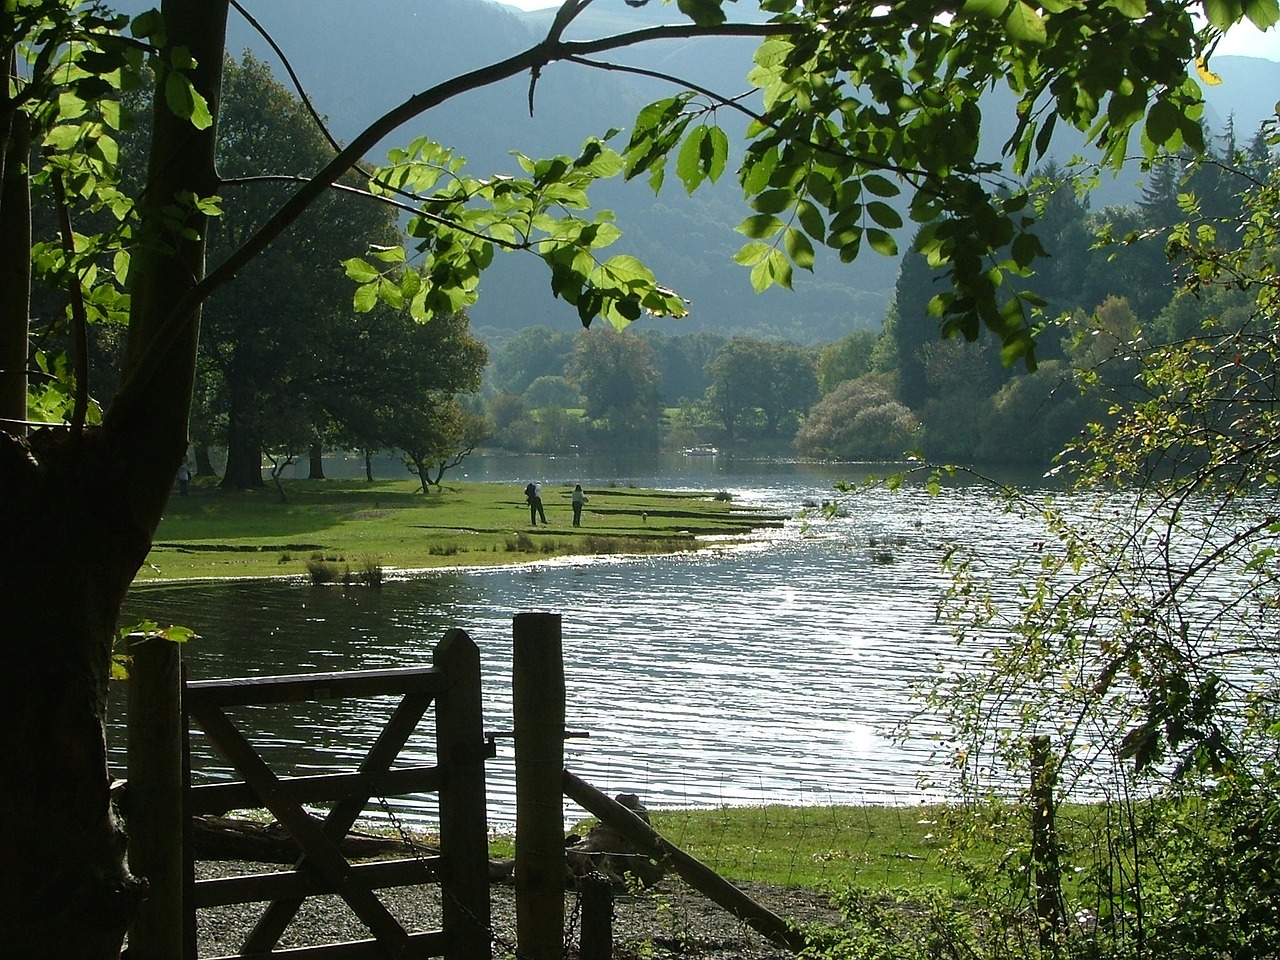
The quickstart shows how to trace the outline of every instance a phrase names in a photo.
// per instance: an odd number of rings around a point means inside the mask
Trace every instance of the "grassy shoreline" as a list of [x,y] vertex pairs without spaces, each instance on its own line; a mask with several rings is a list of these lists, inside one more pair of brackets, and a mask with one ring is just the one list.
[[682,552],[730,542],[782,524],[785,517],[743,509],[716,492],[668,492],[629,487],[603,486],[589,489],[581,527],[572,526],[571,485],[545,485],[543,499],[549,524],[530,525],[528,507],[518,485],[450,481],[425,496],[416,481],[284,480],[285,503],[273,488],[240,493],[194,484],[188,497],[172,496],[136,583],[216,578],[372,576],[384,572],[505,565],[565,557]]
[[[612,485],[589,489],[581,527],[572,527],[571,485],[546,485],[543,498],[549,524],[532,526],[522,491],[518,485],[457,482],[424,496],[415,481],[284,481],[285,503],[273,488],[235,494],[195,483],[188,497],[172,497],[137,583],[174,583],[195,579],[285,577],[315,579],[317,566],[358,575],[369,564],[389,572],[520,564],[562,558],[679,552],[722,546],[782,525],[785,517],[742,508],[716,492],[670,492]],[[884,889],[958,891],[963,885],[952,866],[946,863],[934,832],[938,810],[923,806],[763,806],[653,811],[654,826],[729,879],[822,890],[850,883]],[[510,836],[493,837],[494,856],[510,856]]]

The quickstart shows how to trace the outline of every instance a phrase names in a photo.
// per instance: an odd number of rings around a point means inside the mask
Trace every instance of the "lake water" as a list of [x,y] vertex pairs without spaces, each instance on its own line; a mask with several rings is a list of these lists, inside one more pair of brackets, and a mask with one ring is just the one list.
[[[566,742],[567,766],[608,793],[636,792],[652,807],[791,803],[912,803],[935,797],[920,787],[922,779],[946,784],[927,724],[903,742],[893,732],[917,710],[914,686],[961,655],[935,616],[935,604],[948,582],[939,564],[944,544],[977,546],[988,564],[1008,564],[1042,534],[1035,522],[1003,514],[994,493],[979,487],[958,488],[936,498],[908,485],[894,494],[880,489],[848,498],[840,516],[794,520],[743,545],[678,556],[544,562],[515,567],[391,576],[380,590],[320,587],[292,582],[240,582],[138,587],[129,596],[128,615],[188,625],[201,634],[184,652],[193,679],[429,665],[433,646],[448,627],[464,628],[481,649],[486,729],[509,730],[512,616],[539,610],[562,615],[568,729],[589,735]],[[472,457],[456,478],[520,485],[534,477],[550,485],[577,482],[730,492],[736,502],[796,517],[806,504],[832,499],[836,481],[866,476],[864,466],[758,462],[678,455],[644,462]],[[253,722],[267,732],[255,742],[274,762],[300,772],[356,765],[390,709],[385,702],[258,709]],[[514,764],[510,742],[499,741],[499,756],[488,763],[490,824],[512,825]],[[424,723],[405,759],[432,763],[430,727]],[[197,743],[195,763],[207,777],[227,777],[226,767]],[[431,802],[399,799],[394,803],[402,817],[430,821]]]

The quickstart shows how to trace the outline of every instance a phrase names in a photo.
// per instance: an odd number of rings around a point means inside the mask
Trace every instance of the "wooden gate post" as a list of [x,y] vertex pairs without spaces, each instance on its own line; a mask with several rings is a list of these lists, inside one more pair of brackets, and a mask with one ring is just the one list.
[[1056,943],[1064,922],[1064,910],[1061,889],[1061,878],[1055,820],[1055,804],[1056,766],[1050,754],[1050,737],[1042,735],[1031,737],[1031,782],[1030,789],[1032,838],[1031,843],[1031,857],[1035,887],[1039,945],[1044,950],[1056,949]]
[[129,836],[128,855],[130,872],[147,879],[150,888],[129,931],[129,956],[135,960],[169,960],[183,956],[185,918],[183,910],[185,817],[183,752],[186,735],[182,706],[179,644],[164,638],[139,638],[130,647],[132,660],[127,688],[127,751],[128,777],[126,807]]
[[435,648],[432,663],[446,673],[446,688],[436,699],[437,760],[445,772],[439,793],[442,923],[446,936],[446,960],[487,960],[491,957],[489,865],[485,777],[486,750],[483,731],[480,655],[473,641],[462,630],[450,629]]
[[611,881],[599,873],[593,872],[579,878],[581,904],[580,939],[579,960],[612,960],[613,948],[614,891]]
[[513,677],[513,719],[515,750],[516,798],[515,875],[518,953],[527,960],[560,960],[562,952],[566,871],[565,863],[562,779],[564,767],[565,695],[560,614],[527,613],[514,616]]

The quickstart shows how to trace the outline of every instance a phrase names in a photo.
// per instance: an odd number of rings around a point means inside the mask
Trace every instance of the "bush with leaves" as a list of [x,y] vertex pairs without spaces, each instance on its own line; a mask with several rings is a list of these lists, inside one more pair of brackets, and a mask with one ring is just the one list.
[[[1183,301],[1196,296],[1205,312],[1196,335],[1153,345],[1138,330],[1122,351],[1136,378],[1089,377],[1090,390],[1106,391],[1108,411],[1066,455],[1061,469],[1074,472],[1081,488],[1061,505],[1029,500],[1010,490],[1010,508],[1045,518],[1045,542],[1014,570],[985,571],[978,556],[949,555],[955,583],[943,607],[972,668],[941,676],[927,700],[950,720],[949,750],[961,775],[965,800],[981,804],[995,797],[1025,805],[1030,738],[1052,736],[1062,798],[1091,801],[1080,818],[1088,825],[1062,842],[1065,908],[1054,949],[1085,948],[1104,956],[1273,957],[1280,903],[1273,825],[1280,819],[1280,783],[1274,762],[1280,747],[1280,561],[1280,166],[1273,159],[1265,179],[1241,170],[1244,216],[1228,223],[1202,217],[1172,232],[1168,250],[1180,270]],[[1036,870],[1016,862],[1008,870],[985,874],[974,888],[991,917],[1013,919],[1027,910],[1026,892]],[[968,842],[984,821],[962,817],[957,843]]]

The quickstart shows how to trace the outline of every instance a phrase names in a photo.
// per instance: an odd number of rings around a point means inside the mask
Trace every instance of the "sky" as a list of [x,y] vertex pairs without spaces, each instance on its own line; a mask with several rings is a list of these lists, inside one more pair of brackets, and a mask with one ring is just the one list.
[[[1257,57],[1280,62],[1280,28],[1273,28],[1263,33],[1248,23],[1232,30],[1220,45],[1217,51],[1218,55],[1235,55]],[[525,10],[540,9],[559,5],[560,0],[497,0],[499,2]]]

